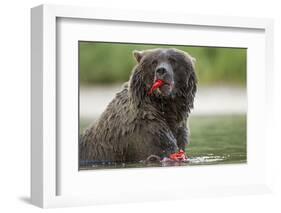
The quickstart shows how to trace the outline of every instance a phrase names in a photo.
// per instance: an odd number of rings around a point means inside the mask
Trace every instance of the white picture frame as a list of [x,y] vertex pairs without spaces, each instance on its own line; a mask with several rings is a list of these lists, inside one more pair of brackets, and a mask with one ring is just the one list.
[[[161,12],[133,11],[67,6],[42,5],[31,9],[31,54],[32,58],[31,75],[32,88],[31,95],[32,100],[31,109],[31,203],[44,208],[51,207],[85,205],[122,202],[136,202],[146,200],[157,200],[174,199],[203,196],[263,193],[271,191],[271,180],[272,176],[269,151],[263,154],[264,162],[257,160],[264,147],[270,150],[270,133],[273,129],[270,122],[273,118],[272,107],[273,100],[271,92],[273,75],[273,21],[269,19],[246,18],[236,17],[222,17],[184,14],[162,14]],[[58,137],[58,106],[59,101],[58,89],[61,83],[57,77],[58,61],[58,34],[60,30],[58,22],[63,19],[70,22],[74,20],[100,21],[100,25],[108,21],[113,23],[117,22],[122,27],[122,23],[147,24],[152,24],[156,26],[165,26],[165,28],[195,26],[205,29],[221,29],[229,32],[243,30],[260,33],[256,41],[260,43],[259,49],[254,48],[256,44],[252,43],[252,50],[263,50],[258,56],[261,67],[255,67],[253,63],[250,67],[247,83],[249,87],[247,91],[249,96],[248,119],[247,127],[250,131],[248,140],[257,142],[254,147],[252,142],[248,148],[250,153],[247,165],[215,166],[207,166],[188,168],[156,168],[147,170],[143,169],[127,169],[110,171],[86,172],[78,175],[77,162],[68,165],[70,170],[65,169],[65,159],[58,150],[65,147],[57,144]],[[164,176],[174,180],[176,174],[180,174],[183,180],[187,175],[192,182],[185,187],[177,190],[177,195],[173,196],[169,195],[173,187],[178,184],[165,182]],[[263,101],[259,106],[261,109],[268,108],[262,118],[263,126],[257,124],[255,116],[258,112],[253,109],[253,105],[258,99],[253,95],[258,83],[260,83],[259,92]],[[211,179],[227,173],[236,174],[245,173],[245,176],[229,178],[224,182],[219,179],[215,181],[209,180],[202,184],[202,176],[207,174]],[[145,181],[151,181],[151,185],[146,186],[141,183],[133,189],[133,184],[128,177],[135,178],[140,177]],[[106,181],[113,176],[127,184],[115,189],[113,185]],[[63,78],[70,85],[75,84],[76,80]],[[253,79],[252,70],[256,68],[257,78]],[[259,138],[250,133],[259,130]],[[69,112],[77,116],[76,107]],[[254,62],[253,56],[249,55],[250,61]],[[206,40],[204,45],[208,45],[211,41]],[[129,41],[125,36],[122,42]],[[73,39],[77,33],[68,37]],[[71,153],[75,148],[67,150]],[[103,190],[107,183],[107,189]],[[63,193],[60,191],[63,185]],[[235,38],[235,34],[230,38]],[[146,192],[151,189],[151,193]],[[247,40],[256,40],[251,38]],[[215,41],[212,45],[216,45]]]

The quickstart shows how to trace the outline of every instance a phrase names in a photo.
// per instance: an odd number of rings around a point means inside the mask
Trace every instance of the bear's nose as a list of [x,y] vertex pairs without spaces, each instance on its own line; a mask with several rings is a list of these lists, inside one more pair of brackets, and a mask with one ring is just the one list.
[[160,67],[156,69],[156,73],[159,73],[157,74],[162,75],[166,73],[167,72],[166,68],[162,67]]

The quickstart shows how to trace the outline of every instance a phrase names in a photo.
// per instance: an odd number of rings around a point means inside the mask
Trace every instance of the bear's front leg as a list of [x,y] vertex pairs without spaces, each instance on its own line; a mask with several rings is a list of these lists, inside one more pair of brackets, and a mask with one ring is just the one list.
[[175,153],[179,151],[179,147],[178,146],[177,141],[172,132],[171,131],[162,129],[163,130],[159,130],[159,142],[160,146],[164,152],[163,153],[164,155],[168,157],[171,154]]
[[188,130],[186,127],[179,127],[177,131],[177,137],[176,135],[177,143],[177,144],[179,148],[180,149],[184,151],[185,151],[185,147],[188,143],[189,145]]
[[174,136],[167,125],[163,122],[154,120],[147,120],[147,122],[142,121],[135,129],[135,130],[129,138],[129,142],[128,147],[126,151],[126,161],[135,161],[146,160],[149,156],[154,155],[161,157],[159,158],[167,157],[171,154],[175,153],[179,151],[176,138]]

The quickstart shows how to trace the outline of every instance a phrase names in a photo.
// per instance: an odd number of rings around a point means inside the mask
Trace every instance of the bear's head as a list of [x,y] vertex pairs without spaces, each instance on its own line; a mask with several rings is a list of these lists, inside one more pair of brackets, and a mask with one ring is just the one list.
[[[195,71],[195,59],[187,53],[177,49],[171,48],[167,49],[153,49],[141,51],[134,51],[133,54],[137,62],[136,66],[131,77],[129,85],[129,89],[131,92],[132,98],[139,102],[147,100],[159,99],[168,98],[170,99],[178,97],[183,97],[193,105],[193,101],[196,90],[196,85],[197,81]],[[157,80],[161,80],[164,84],[156,90],[150,95],[148,95],[148,92]]]

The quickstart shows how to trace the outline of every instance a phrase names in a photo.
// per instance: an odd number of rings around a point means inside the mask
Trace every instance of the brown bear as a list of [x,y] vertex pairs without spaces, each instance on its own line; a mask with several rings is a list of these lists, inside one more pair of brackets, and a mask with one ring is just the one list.
[[[197,80],[194,65],[194,58],[187,53],[173,48],[167,49],[154,49],[142,51],[134,51],[133,53],[138,63],[133,70],[130,79],[116,95],[109,104],[96,123],[85,130],[80,138],[79,149],[79,156],[80,162],[84,161],[111,162],[137,162],[146,159],[151,156],[155,156],[164,157],[176,152],[180,149],[184,150],[185,145],[189,143],[188,135],[187,122],[190,111],[193,107],[194,98],[197,88]],[[154,82],[161,79],[165,84],[151,94],[148,94]]]

